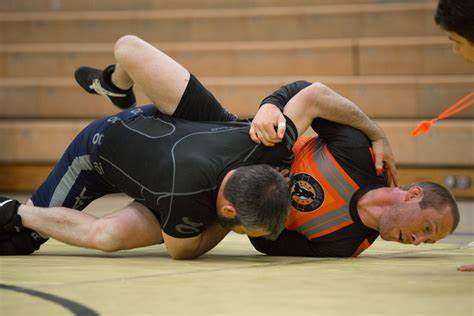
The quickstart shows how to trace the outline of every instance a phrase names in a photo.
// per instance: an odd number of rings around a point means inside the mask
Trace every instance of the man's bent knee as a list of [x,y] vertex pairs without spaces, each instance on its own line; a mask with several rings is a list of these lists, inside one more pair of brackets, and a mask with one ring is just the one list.
[[142,46],[147,43],[138,37],[134,35],[124,35],[117,40],[114,46],[114,55],[118,63],[122,64],[128,60],[128,56],[133,55],[136,48]]
[[115,49],[120,48],[121,48],[124,46],[130,45],[131,43],[135,43],[141,41],[142,41],[138,36],[134,35],[122,35],[115,43]]

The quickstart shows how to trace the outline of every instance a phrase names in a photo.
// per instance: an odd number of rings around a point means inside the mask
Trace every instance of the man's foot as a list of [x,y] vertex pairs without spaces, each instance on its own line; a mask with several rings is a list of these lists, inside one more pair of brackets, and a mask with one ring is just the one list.
[[4,197],[0,197],[0,255],[28,255],[39,249],[42,244],[48,240],[44,238],[34,231],[27,228],[23,227],[21,217],[18,213],[18,209],[21,204],[16,200]]
[[24,227],[20,233],[12,232],[8,232],[0,233],[0,256],[11,255],[28,255],[39,249],[42,244],[48,240],[43,238],[37,233]]
[[125,90],[119,88],[112,83],[111,76],[115,69],[115,65],[111,65],[102,70],[104,71],[95,68],[87,67],[79,67],[75,72],[75,79],[80,86],[89,93],[101,95],[109,98],[112,103],[122,109],[127,109],[136,105],[136,99],[132,88]]
[[17,214],[20,204],[17,200],[11,199],[4,197],[0,197],[0,232],[15,232],[17,233],[21,231],[23,227],[20,215]]

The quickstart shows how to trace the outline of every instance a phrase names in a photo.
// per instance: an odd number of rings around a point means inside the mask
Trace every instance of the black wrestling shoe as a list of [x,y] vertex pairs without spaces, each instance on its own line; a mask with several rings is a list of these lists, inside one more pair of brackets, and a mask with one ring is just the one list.
[[80,86],[89,93],[101,95],[109,98],[112,103],[121,109],[125,109],[133,107],[136,105],[136,99],[132,86],[129,90],[124,90],[117,87],[111,82],[111,76],[115,69],[115,65],[110,65],[103,70],[104,71],[98,69],[84,66],[75,70],[75,79]]
[[13,255],[28,255],[34,252],[39,249],[42,244],[48,240],[42,237],[37,233],[29,229],[24,228],[20,233],[12,232],[0,233],[0,256]]
[[4,197],[0,197],[0,232],[17,232],[17,233],[21,231],[23,227],[21,218],[18,214],[18,209],[21,204],[17,200],[11,199]]

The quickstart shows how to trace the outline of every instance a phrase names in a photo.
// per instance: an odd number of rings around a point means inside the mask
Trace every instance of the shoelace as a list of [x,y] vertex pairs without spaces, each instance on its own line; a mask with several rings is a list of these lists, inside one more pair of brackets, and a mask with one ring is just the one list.
[[432,124],[433,124],[440,120],[445,119],[465,109],[474,104],[474,92],[472,92],[467,95],[459,100],[453,105],[448,108],[441,113],[435,118],[428,120],[421,121],[417,126],[412,132],[412,136],[417,136],[428,132],[431,128]]
[[128,96],[125,94],[121,94],[112,92],[107,90],[101,86],[99,79],[94,79],[92,83],[89,87],[89,88],[94,90],[94,91],[100,95],[104,96],[117,97],[124,97]]

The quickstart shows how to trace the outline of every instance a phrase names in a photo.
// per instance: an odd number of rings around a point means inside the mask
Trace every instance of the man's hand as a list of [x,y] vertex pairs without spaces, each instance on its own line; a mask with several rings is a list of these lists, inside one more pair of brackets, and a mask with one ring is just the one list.
[[463,272],[474,272],[474,264],[469,264],[471,265],[465,265],[461,266],[456,270]]
[[[286,121],[282,113],[278,107],[269,103],[265,103],[267,104],[262,105],[256,115],[252,122],[249,134],[252,140],[256,143],[262,143],[266,146],[273,146],[277,143],[281,142],[284,136],[286,128]],[[277,126],[277,132],[275,129]]]
[[390,145],[386,137],[383,137],[377,140],[372,141],[372,146],[374,151],[375,163],[376,170],[378,175],[382,173],[384,169],[387,171],[388,181],[390,186],[398,186],[398,172],[396,168],[394,156]]

